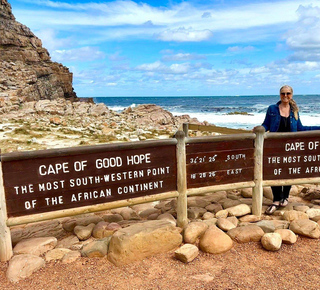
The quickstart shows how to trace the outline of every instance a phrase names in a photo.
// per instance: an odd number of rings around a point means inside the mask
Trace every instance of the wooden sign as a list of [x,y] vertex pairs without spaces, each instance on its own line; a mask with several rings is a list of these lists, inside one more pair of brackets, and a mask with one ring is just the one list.
[[78,207],[97,204],[155,194],[176,190],[176,178],[177,174],[176,163],[176,145],[170,145],[152,146],[158,141],[154,141],[149,147],[141,147],[115,145],[91,146],[54,150],[47,150],[2,154],[2,164],[8,217],[14,217]]
[[193,188],[207,186],[249,181],[253,181],[254,163],[253,157],[254,153],[254,144],[252,139],[246,139],[242,140],[234,140],[198,143],[191,143],[186,145],[187,162],[187,188]]
[[302,138],[265,139],[264,143],[263,166],[263,180],[288,179],[320,177],[320,144],[319,137],[306,137]]

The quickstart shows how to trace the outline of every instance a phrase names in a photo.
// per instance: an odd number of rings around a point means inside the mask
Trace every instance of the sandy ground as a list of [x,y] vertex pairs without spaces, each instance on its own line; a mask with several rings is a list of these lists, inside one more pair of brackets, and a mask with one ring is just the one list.
[[320,241],[306,238],[300,237],[295,245],[283,245],[278,252],[269,252],[263,249],[260,243],[236,244],[229,252],[219,255],[214,255],[202,253],[191,263],[185,264],[175,259],[173,252],[155,256],[125,266],[117,267],[112,264],[105,258],[81,258],[75,262],[67,265],[60,262],[51,262],[27,279],[14,284],[8,282],[5,276],[8,263],[0,263],[0,289],[109,289],[247,289],[320,289]]

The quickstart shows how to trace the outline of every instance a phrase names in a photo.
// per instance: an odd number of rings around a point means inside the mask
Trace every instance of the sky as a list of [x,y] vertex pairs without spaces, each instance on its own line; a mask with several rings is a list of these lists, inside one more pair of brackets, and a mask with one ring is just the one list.
[[243,95],[277,95],[280,87],[285,84],[291,85],[296,94],[320,94],[320,0],[309,1],[283,0],[262,1],[258,0],[241,0],[131,1],[126,0],[98,1],[9,0],[16,20],[29,27],[35,35],[41,39],[44,47],[49,51],[52,61],[57,61],[68,67],[73,74],[73,86],[78,97],[121,96],[214,96]]

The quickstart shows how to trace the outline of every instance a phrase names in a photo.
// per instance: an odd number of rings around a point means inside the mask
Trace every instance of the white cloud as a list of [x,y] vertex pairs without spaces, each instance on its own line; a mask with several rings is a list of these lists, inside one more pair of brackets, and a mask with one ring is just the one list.
[[169,29],[162,32],[157,35],[157,38],[164,41],[168,41],[187,42],[195,42],[202,41],[210,39],[213,35],[213,33],[209,30],[195,30],[191,28],[180,27],[177,29]]
[[54,29],[49,28],[47,29],[43,29],[35,31],[35,35],[39,38],[41,39],[43,47],[44,47],[50,51],[52,51],[59,48],[69,46],[73,44],[74,46],[74,41],[71,40],[71,38],[59,38],[56,33]]
[[232,46],[234,47],[230,47],[226,50],[229,52],[236,53],[241,53],[254,51],[256,49],[252,46],[248,46],[244,47],[238,46]]
[[197,54],[185,53],[178,53],[176,54],[164,55],[162,58],[163,61],[186,61],[195,60],[206,59],[206,56]]
[[99,51],[99,49],[94,47],[83,47],[74,49],[66,50],[54,50],[51,55],[53,60],[60,62],[67,61],[79,61],[79,60],[84,62],[87,61],[91,61],[99,59],[103,59],[105,56],[103,52]]

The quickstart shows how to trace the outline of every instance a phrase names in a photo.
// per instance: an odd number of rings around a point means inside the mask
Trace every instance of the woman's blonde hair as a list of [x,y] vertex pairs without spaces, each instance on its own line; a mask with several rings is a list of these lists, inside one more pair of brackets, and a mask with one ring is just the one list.
[[[298,120],[299,116],[298,118],[298,113],[299,109],[296,103],[293,99],[293,97],[289,102],[289,103],[294,114],[295,119]],[[293,96],[293,91],[292,87],[288,85],[285,85],[280,88],[280,94],[283,88],[286,88],[290,89],[290,90]]]

